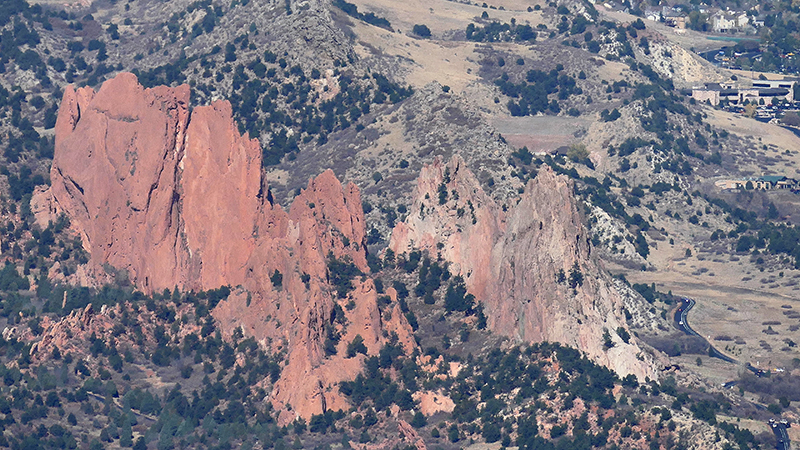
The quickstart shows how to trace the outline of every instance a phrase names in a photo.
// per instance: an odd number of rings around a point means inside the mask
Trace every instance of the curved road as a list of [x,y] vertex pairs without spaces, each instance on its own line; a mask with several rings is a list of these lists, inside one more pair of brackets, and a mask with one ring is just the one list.
[[[692,298],[683,297],[681,302],[674,314],[674,319],[677,327],[687,335],[700,337],[702,339],[706,340],[688,325],[688,313],[696,303]],[[777,441],[776,450],[791,450],[791,443],[786,430],[790,426],[786,420],[777,421],[770,419],[769,423]],[[709,347],[709,356],[718,358],[730,363],[738,364],[738,361],[720,352],[710,344],[707,340]],[[757,368],[747,363],[746,368],[752,372],[758,377],[762,377],[767,375],[766,371]],[[732,381],[724,384],[724,387],[729,388],[735,385],[737,381]]]
[[679,329],[688,335],[701,336],[690,328],[687,321],[687,317],[688,313],[696,303],[693,299],[687,298],[685,297],[681,299],[681,302],[675,313],[675,321],[678,325]]
[[[688,313],[696,303],[695,300],[685,297],[684,297],[676,311],[674,319],[679,329],[688,335],[700,337],[702,339],[706,340],[690,327],[687,319]],[[738,361],[720,352],[709,343],[706,341],[709,346],[709,356],[718,358],[727,362],[736,364]],[[748,368],[753,367],[748,364]]]

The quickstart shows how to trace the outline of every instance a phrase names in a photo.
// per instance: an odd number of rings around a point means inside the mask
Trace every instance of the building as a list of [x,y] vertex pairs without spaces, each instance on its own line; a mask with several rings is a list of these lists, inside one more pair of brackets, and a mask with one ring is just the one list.
[[651,20],[649,21],[659,22],[661,19],[661,11],[659,10],[655,10],[647,9],[644,13],[646,19]]
[[753,80],[753,88],[778,88],[793,89],[795,81],[791,80],[787,80]]
[[720,101],[720,90],[712,90],[701,88],[696,89],[692,89],[691,96],[694,99],[699,102],[708,102],[713,105],[718,105]]
[[702,102],[707,101],[716,106],[719,102],[724,100],[733,104],[742,104],[746,101],[750,103],[759,103],[763,99],[765,103],[771,103],[774,98],[785,100],[790,102],[794,101],[794,86],[797,81],[793,80],[756,80],[749,86],[735,87],[729,84],[708,83],[703,86],[693,87],[690,92],[685,92],[697,101]]
[[680,29],[685,29],[687,24],[687,18],[685,14],[681,12],[677,11],[672,11],[664,15],[664,21],[666,25],[672,27]]
[[745,13],[743,12],[736,15],[736,20],[737,26],[740,30],[750,24],[750,17]]
[[728,189],[733,190],[745,189],[762,190],[770,190],[797,189],[798,185],[798,181],[784,176],[774,175],[766,175],[759,177],[750,177],[738,179],[726,179],[715,182],[715,186],[724,190]]
[[729,101],[735,102],[740,104],[742,104],[746,101],[749,103],[757,103],[760,98],[760,89],[739,89],[736,93],[735,101],[731,98],[732,95],[727,96]]
[[750,24],[750,17],[744,12],[733,12],[719,11],[711,16],[712,29],[718,33],[723,33],[736,31],[740,31]]
[[649,8],[644,11],[644,17],[649,20],[657,22],[662,22],[668,26],[685,30],[687,21],[686,13],[680,8],[676,8],[668,6],[664,6],[660,9],[653,9]]
[[738,28],[736,15],[723,11],[719,11],[712,16],[711,20],[712,24],[712,28],[715,32],[720,33],[724,33],[734,31]]
[[793,179],[783,176],[762,176],[759,180],[769,184],[772,187],[768,187],[765,189],[793,189],[797,187],[797,181]]

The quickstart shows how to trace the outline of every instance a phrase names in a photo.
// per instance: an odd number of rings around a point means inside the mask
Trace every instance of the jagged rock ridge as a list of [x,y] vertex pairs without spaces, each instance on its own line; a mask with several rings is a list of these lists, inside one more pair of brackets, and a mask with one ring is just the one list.
[[[569,180],[545,167],[528,183],[517,205],[499,205],[483,191],[478,181],[457,155],[447,165],[440,160],[424,168],[419,178],[407,219],[395,227],[389,247],[397,253],[405,253],[417,248],[436,254],[451,262],[453,270],[463,276],[470,292],[484,302],[490,329],[520,341],[556,341],[579,348],[595,361],[610,367],[622,375],[633,374],[641,378],[655,376],[653,359],[640,348],[634,337],[626,344],[615,332],[619,326],[625,326],[622,297],[590,253],[591,248]],[[607,349],[603,335],[607,330],[614,346]]]
[[[33,201],[40,223],[64,212],[91,255],[87,272],[100,281],[111,272],[122,271],[145,293],[163,289],[206,290],[229,284],[235,288],[228,301],[220,304],[212,313],[228,336],[237,328],[273,350],[286,350],[288,361],[272,394],[272,402],[281,412],[281,423],[348,405],[335,386],[359,373],[364,356],[345,359],[344,348],[358,333],[372,356],[385,344],[384,332],[394,332],[409,352],[415,344],[410,327],[399,310],[393,312],[391,320],[382,320],[372,279],[364,278],[344,300],[338,297],[327,280],[327,261],[331,257],[350,262],[367,273],[364,220],[358,187],[351,183],[343,187],[330,169],[311,181],[287,212],[275,203],[261,177],[261,150],[257,142],[239,134],[233,122],[229,102],[221,101],[189,111],[189,87],[143,89],[133,74],[124,73],[105,83],[96,94],[91,88],[66,89],[56,128],[56,144],[49,191],[39,191]],[[342,335],[339,353],[330,357],[322,347],[329,326]],[[334,309],[346,314],[344,320],[334,321]],[[355,308],[336,308],[337,301],[341,306],[353,299]]]

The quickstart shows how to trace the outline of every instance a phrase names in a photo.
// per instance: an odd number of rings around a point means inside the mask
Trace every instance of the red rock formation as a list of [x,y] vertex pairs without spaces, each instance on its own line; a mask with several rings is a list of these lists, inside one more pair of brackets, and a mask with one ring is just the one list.
[[218,101],[209,106],[196,108],[192,111],[186,134],[185,153],[179,163],[180,185],[177,193],[181,202],[180,218],[182,222],[182,244],[188,251],[188,266],[181,275],[188,286],[207,289],[226,284],[234,286],[242,284],[247,270],[247,262],[255,244],[254,232],[261,203],[261,151],[258,141],[239,134],[232,120],[231,105],[226,101]]
[[[352,183],[343,188],[330,169],[309,182],[308,188],[295,199],[288,213],[278,206],[266,202],[256,230],[257,245],[248,264],[251,269],[244,284],[250,294],[249,305],[245,294],[219,305],[214,315],[231,330],[240,325],[247,334],[260,337],[266,345],[286,345],[290,349],[288,363],[272,393],[273,404],[283,411],[280,422],[285,423],[298,416],[307,417],[323,410],[345,408],[347,404],[336,387],[339,381],[353,378],[361,371],[364,355],[345,359],[346,346],[358,335],[362,337],[370,355],[377,354],[385,342],[383,331],[395,331],[408,352],[414,348],[413,332],[399,311],[392,312],[392,319],[385,322],[377,306],[377,293],[371,279],[361,282],[354,280],[355,289],[346,299],[338,299],[327,281],[327,255],[352,262],[362,271],[367,273],[364,218],[358,188]],[[336,355],[326,357],[323,348],[327,327],[333,327],[342,335]],[[345,324],[331,319],[336,303],[345,317]],[[270,277],[277,270],[283,277],[280,289],[273,286]],[[353,300],[352,310],[346,305]]]
[[[653,368],[633,338],[630,344],[623,343],[613,331],[626,322],[622,318],[622,298],[591,254],[591,247],[568,179],[556,175],[547,167],[540,170],[538,176],[529,182],[517,205],[511,205],[507,212],[484,193],[479,183],[460,158],[456,157],[445,165],[439,160],[422,170],[414,196],[414,203],[405,222],[398,224],[392,234],[390,248],[399,254],[415,248],[428,250],[432,254],[440,253],[465,280],[469,291],[484,303],[490,329],[521,341],[556,341],[582,349],[595,361],[610,367],[622,375],[632,373],[640,377],[655,376]],[[582,283],[573,290],[567,285],[574,266],[584,275]],[[608,329],[616,345],[609,350],[604,349],[603,331]],[[568,279],[557,283],[557,274],[562,270]],[[444,244],[440,251],[436,244]]]
[[451,398],[441,390],[435,391],[418,391],[413,394],[413,398],[419,403],[419,411],[426,416],[431,416],[439,412],[451,412],[455,409],[455,404]]
[[[153,311],[130,308],[130,304],[104,305],[98,311],[90,304],[81,310],[74,310],[67,316],[54,320],[44,315],[40,324],[42,331],[41,337],[37,337],[29,329],[25,331],[26,335],[19,336],[19,340],[32,341],[31,354],[34,360],[45,361],[51,358],[56,348],[62,354],[70,353],[75,357],[86,361],[95,360],[90,350],[93,335],[106,340],[111,340],[124,347],[134,347],[137,338],[132,332],[114,335],[113,329],[123,314],[129,314],[136,322],[135,327],[139,329],[145,342],[154,347],[157,345],[154,331],[160,322]],[[175,336],[181,338],[191,333],[199,333],[201,327],[192,323],[183,323]],[[189,304],[177,305],[172,304],[179,316],[188,313],[190,308]],[[89,364],[90,368],[96,369],[98,364]]]
[[189,87],[143,89],[132,74],[120,74],[95,94],[91,88],[66,89],[56,125],[56,148],[51,173],[51,193],[56,210],[66,212],[81,235],[84,245],[91,255],[91,266],[100,273],[104,263],[127,271],[131,279],[144,288],[173,285],[181,261],[177,260],[176,246],[178,242],[175,223],[178,205],[176,201],[177,163],[183,155],[184,135],[188,119]]
[[424,441],[414,429],[410,424],[399,418],[398,423],[398,430],[405,440],[407,442],[411,442],[414,447],[418,450],[427,450],[427,447]]
[[[328,256],[351,262],[367,273],[364,218],[358,188],[351,183],[343,187],[330,169],[311,181],[287,212],[275,204],[261,178],[261,151],[257,141],[239,134],[232,119],[230,103],[223,101],[189,111],[189,87],[143,89],[132,74],[120,74],[95,93],[89,88],[67,88],[57,122],[55,154],[51,174],[51,190],[37,193],[35,204],[42,218],[65,212],[91,255],[88,271],[99,279],[111,268],[125,271],[133,283],[146,292],[176,287],[185,290],[213,289],[223,285],[242,286],[212,312],[227,336],[238,327],[272,350],[286,349],[289,360],[273,392],[272,402],[282,411],[280,423],[348,405],[335,386],[360,372],[363,355],[348,359],[344,355],[347,344],[360,334],[371,356],[384,345],[384,331],[394,331],[410,352],[415,345],[410,327],[397,310],[387,322],[380,315],[375,288],[369,277],[355,282],[355,290],[340,300],[328,282]],[[342,334],[338,354],[327,358],[322,347],[329,327]],[[274,286],[271,277],[278,271],[283,281]],[[346,315],[334,322],[334,311]]]

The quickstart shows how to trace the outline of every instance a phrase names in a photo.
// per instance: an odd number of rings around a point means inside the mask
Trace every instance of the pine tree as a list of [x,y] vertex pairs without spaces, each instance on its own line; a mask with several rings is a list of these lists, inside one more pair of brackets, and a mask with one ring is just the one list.
[[133,440],[131,423],[130,418],[128,414],[124,414],[123,419],[121,430],[119,443],[121,447],[133,447]]

